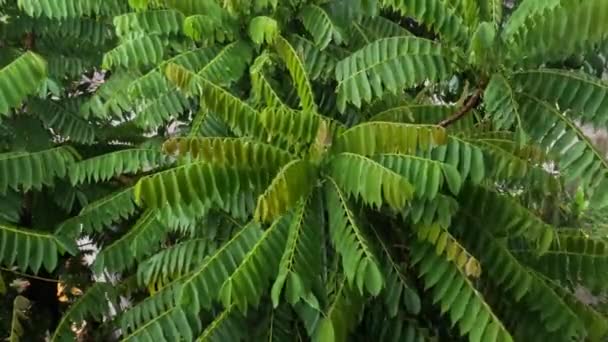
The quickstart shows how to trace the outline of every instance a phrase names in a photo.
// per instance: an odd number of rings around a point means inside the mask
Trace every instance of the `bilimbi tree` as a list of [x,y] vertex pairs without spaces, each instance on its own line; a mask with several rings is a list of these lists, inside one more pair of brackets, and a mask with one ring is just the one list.
[[[88,331],[90,340],[161,341],[370,341],[468,340],[473,341],[600,341],[608,334],[608,323],[603,311],[580,301],[574,291],[581,286],[599,294],[608,285],[608,240],[597,219],[608,203],[608,162],[578,127],[605,127],[608,120],[608,84],[603,81],[608,33],[608,0],[523,0],[510,9],[497,0],[0,0],[0,254],[3,313],[0,330],[13,341],[41,338],[31,326],[50,330],[51,341],[71,341]],[[56,280],[70,292],[59,307],[56,298],[34,298],[8,285],[16,278]],[[91,265],[84,262],[83,238],[99,249]],[[33,318],[44,309],[57,315],[43,324]],[[119,298],[128,298],[129,306],[119,305]]]

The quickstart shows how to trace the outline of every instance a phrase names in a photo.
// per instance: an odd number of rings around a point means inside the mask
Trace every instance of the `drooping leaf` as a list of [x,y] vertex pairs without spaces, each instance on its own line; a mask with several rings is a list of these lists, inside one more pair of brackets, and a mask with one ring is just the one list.
[[68,146],[62,146],[37,152],[12,152],[0,154],[0,193],[5,193],[10,188],[18,191],[22,190],[39,189],[44,185],[51,186],[55,178],[63,178],[66,174],[77,158],[76,152]]
[[69,240],[62,237],[47,233],[33,230],[26,228],[0,225],[0,262],[7,266],[18,266],[21,270],[25,271],[29,269],[34,273],[38,272],[42,265],[49,272],[53,272],[57,265],[59,257],[67,251],[71,254],[76,254],[76,247],[74,241]]
[[269,222],[273,221],[287,211],[298,201],[308,194],[309,194],[316,181],[314,166],[302,159],[292,161],[287,164],[280,170],[264,193],[259,197],[255,215],[255,219],[261,222]]
[[458,15],[454,4],[448,1],[442,0],[380,0],[383,5],[388,6],[404,15],[413,17],[423,24],[430,27],[441,35],[444,40],[453,40],[457,42],[462,42],[467,36],[468,32],[467,28],[464,24],[464,19]]
[[12,108],[19,106],[26,97],[35,93],[41,83],[46,76],[47,72],[47,64],[41,56],[31,52],[27,52],[16,59],[9,64],[0,69],[0,115],[8,116]]
[[368,293],[374,296],[378,295],[384,286],[384,278],[380,270],[380,265],[354,213],[350,207],[347,198],[335,181],[331,180],[325,188],[329,215],[329,227],[331,240],[341,257],[344,270],[348,283],[357,287],[360,293],[363,293],[363,288]]
[[449,261],[442,256],[437,255],[432,244],[416,240],[412,245],[411,254],[413,263],[417,265],[419,275],[424,281],[426,288],[432,288],[432,295],[433,301],[440,304],[442,313],[449,313],[449,318],[453,325],[458,324],[458,329],[462,335],[468,334],[471,341],[513,341],[512,337],[501,321],[485,301],[482,295],[467,278],[463,271],[458,268],[453,261]]

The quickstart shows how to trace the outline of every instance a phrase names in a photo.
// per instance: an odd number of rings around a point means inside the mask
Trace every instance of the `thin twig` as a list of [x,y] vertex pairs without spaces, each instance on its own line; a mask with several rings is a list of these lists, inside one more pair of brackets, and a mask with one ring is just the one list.
[[24,38],[24,48],[27,50],[33,50],[35,46],[35,41],[36,37],[33,31],[27,33]]
[[58,283],[60,281],[56,279],[54,279],[41,277],[33,275],[31,275],[23,273],[9,269],[8,268],[0,267],[0,270],[6,271],[22,277],[40,280],[42,281]]
[[78,244],[77,248],[78,247],[79,248],[91,245],[95,245],[97,243],[94,241],[89,241],[91,242],[81,243],[83,244]]
[[439,126],[446,127],[461,119],[463,117],[475,107],[479,103],[483,90],[482,88],[478,88],[475,92],[465,103],[456,113],[449,117],[443,120],[438,123]]

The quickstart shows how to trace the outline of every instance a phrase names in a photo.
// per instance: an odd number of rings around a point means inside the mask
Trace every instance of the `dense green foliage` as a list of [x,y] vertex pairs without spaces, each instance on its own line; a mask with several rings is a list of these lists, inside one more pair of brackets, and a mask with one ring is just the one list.
[[[608,335],[608,320],[602,309],[581,301],[574,291],[582,286],[599,295],[608,288],[608,239],[600,219],[608,201],[608,161],[580,128],[582,124],[605,129],[608,121],[608,83],[603,81],[608,50],[608,2],[604,0],[523,0],[513,8],[495,0],[0,0],[0,300],[0,339],[35,341],[48,328],[51,341],[71,341],[88,333],[91,340],[158,341],[303,341],[420,341],[424,340],[517,341],[600,341]],[[59,279],[65,303],[33,296],[41,278]],[[96,249],[93,263],[84,263],[91,252],[81,245],[88,240]],[[19,290],[15,279],[31,279],[31,290]],[[37,320],[41,312],[56,314],[55,320]]]

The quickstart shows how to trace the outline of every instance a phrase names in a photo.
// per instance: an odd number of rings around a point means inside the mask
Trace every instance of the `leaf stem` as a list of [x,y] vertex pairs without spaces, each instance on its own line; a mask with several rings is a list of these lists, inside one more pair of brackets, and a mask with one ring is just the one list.
[[468,98],[462,107],[455,113],[451,116],[443,120],[438,123],[439,126],[446,127],[454,123],[462,118],[476,106],[477,106],[481,98],[483,90],[482,88],[478,88],[472,96]]

